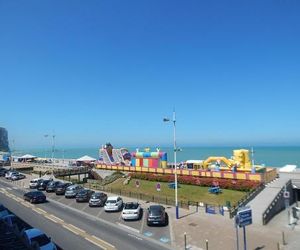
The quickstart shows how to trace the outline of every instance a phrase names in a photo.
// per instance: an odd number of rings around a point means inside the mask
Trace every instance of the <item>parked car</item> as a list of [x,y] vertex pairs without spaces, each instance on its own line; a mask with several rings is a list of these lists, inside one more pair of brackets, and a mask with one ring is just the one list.
[[26,178],[27,177],[23,174],[19,173],[15,174],[12,174],[10,179],[14,181]]
[[93,194],[92,195],[89,201],[89,205],[90,207],[97,206],[104,206],[105,203],[107,199],[107,194],[101,192],[97,192]]
[[33,189],[37,188],[39,184],[43,179],[39,178],[35,178],[37,179],[30,180],[29,187],[29,188]]
[[20,173],[16,171],[9,171],[5,174],[5,178],[8,179],[10,179],[12,175]]
[[46,201],[46,197],[43,192],[39,191],[31,191],[24,194],[24,200],[26,201],[30,201],[32,203],[37,203],[44,202]]
[[95,193],[94,191],[86,189],[83,189],[79,191],[76,196],[76,202],[88,202],[93,194]]
[[22,231],[21,238],[22,240],[29,249],[51,250],[57,250],[56,246],[46,234],[42,231],[36,228],[33,228],[29,229]]
[[153,225],[163,225],[163,226],[167,225],[167,217],[164,206],[158,205],[151,205],[148,209],[147,220],[147,224],[148,226]]
[[46,188],[46,192],[54,192],[56,187],[57,187],[58,184],[63,183],[60,181],[52,181],[48,183]]
[[119,211],[121,210],[123,205],[123,201],[121,197],[117,196],[112,196],[114,197],[108,197],[104,207],[104,210],[108,212],[109,211]]
[[68,187],[72,185],[72,183],[61,183],[57,185],[55,189],[56,196],[57,195],[64,195],[67,187]]
[[135,220],[140,219],[142,210],[141,209],[141,205],[137,202],[129,202],[125,203],[123,208],[122,215],[122,219],[127,220]]
[[75,198],[78,192],[83,189],[83,187],[79,185],[75,184],[76,185],[72,185],[66,188],[65,195],[66,198]]
[[53,180],[51,179],[46,179],[48,180],[42,179],[44,180],[39,180],[37,186],[37,190],[43,191],[41,190],[46,190],[48,183],[49,183]]
[[0,171],[0,177],[5,177],[5,176],[8,171],[7,169],[2,168]]

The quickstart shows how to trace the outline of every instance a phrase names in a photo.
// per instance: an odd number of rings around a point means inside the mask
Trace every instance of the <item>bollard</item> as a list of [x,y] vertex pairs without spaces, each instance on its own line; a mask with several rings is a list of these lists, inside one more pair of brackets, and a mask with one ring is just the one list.
[[206,240],[206,250],[208,250],[208,240]]
[[282,241],[283,245],[286,245],[285,236],[284,231],[282,231]]
[[277,250],[280,250],[280,244],[281,243],[277,242]]
[[184,232],[184,250],[187,250],[187,245],[186,236],[186,232]]

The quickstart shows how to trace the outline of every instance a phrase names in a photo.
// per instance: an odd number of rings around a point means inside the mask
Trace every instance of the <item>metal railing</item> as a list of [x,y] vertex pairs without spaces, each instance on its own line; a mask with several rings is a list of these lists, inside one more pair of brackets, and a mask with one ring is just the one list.
[[265,186],[262,182],[258,187],[252,190],[245,195],[242,199],[238,201],[236,205],[232,206],[229,211],[230,215],[230,218],[233,218],[236,214],[239,208],[244,206],[257,196],[265,187]]
[[292,187],[292,183],[290,179],[286,184],[286,185],[282,187],[276,196],[269,205],[265,211],[262,216],[262,221],[263,225],[265,225],[277,214],[285,208],[284,199],[283,200],[283,195],[285,191],[286,190],[291,192]]

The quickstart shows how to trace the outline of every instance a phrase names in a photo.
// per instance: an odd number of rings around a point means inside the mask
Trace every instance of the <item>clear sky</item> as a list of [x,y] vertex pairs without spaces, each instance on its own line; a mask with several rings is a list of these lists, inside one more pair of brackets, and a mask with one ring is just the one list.
[[42,146],[49,143],[50,138],[43,137],[55,130],[57,146],[98,146],[108,141],[115,145],[172,145],[172,124],[163,124],[162,117],[171,115],[175,106],[177,117],[177,143],[184,145],[300,145],[300,0],[278,1],[228,1],[220,0],[206,1],[142,0],[130,1],[118,0],[112,1],[42,0],[0,0],[0,55],[1,115],[0,126],[8,128],[10,141],[14,140],[16,147]]

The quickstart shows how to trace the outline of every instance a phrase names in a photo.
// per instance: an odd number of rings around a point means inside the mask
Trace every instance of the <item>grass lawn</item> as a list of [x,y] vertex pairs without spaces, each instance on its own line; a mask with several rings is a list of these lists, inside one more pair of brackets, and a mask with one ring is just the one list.
[[[232,205],[242,198],[246,193],[246,192],[231,190],[222,189],[222,193],[217,195],[215,194],[210,194],[208,191],[208,187],[204,187],[189,185],[179,184],[178,193],[178,200],[187,201],[203,202],[209,204],[221,205],[225,205],[226,201],[230,201],[231,205]],[[128,185],[123,185],[124,179],[122,178],[111,183],[106,186],[116,189],[121,189],[122,191],[129,192],[142,193],[146,195],[152,195],[170,198],[174,199],[175,194],[175,190],[168,187],[168,183],[161,182],[161,191],[156,191],[156,186],[157,182],[148,181],[144,180],[139,180],[140,185],[138,189],[135,184],[137,180],[132,179]]]

